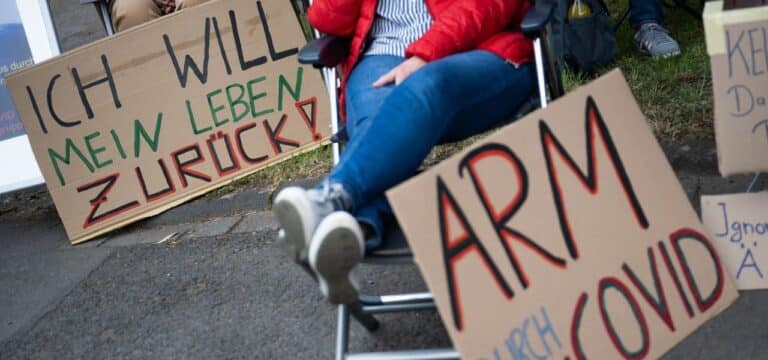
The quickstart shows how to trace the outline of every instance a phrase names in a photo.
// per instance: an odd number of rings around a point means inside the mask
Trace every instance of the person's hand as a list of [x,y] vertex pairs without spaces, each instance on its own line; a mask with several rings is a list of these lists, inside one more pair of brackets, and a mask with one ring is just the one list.
[[373,83],[373,87],[380,87],[394,82],[397,86],[409,76],[425,65],[427,62],[417,56],[413,56],[383,75]]

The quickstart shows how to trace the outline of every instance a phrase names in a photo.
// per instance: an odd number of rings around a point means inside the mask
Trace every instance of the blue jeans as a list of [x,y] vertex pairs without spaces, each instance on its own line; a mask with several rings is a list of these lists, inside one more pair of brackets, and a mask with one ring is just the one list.
[[351,196],[354,205],[353,214],[362,222],[370,225],[375,233],[365,241],[368,251],[381,245],[382,217],[391,216],[392,211],[384,195],[385,191],[412,176],[433,147],[439,143],[457,141],[504,124],[509,117],[530,95],[534,88],[532,67],[527,63],[517,67],[489,52],[476,50],[457,54],[429,63],[411,75],[397,87],[393,84],[378,88],[372,87],[372,83],[381,76],[404,61],[403,57],[378,55],[364,57],[353,70],[348,80],[346,98],[348,142],[338,164],[329,175],[330,181],[341,183]]
[[630,24],[633,28],[638,29],[642,25],[646,23],[653,22],[660,24],[663,24],[662,4],[660,0],[630,0]]

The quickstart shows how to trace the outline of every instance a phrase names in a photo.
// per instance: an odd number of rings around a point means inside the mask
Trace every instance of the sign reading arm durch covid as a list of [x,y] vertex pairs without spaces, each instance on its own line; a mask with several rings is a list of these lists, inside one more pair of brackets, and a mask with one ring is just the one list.
[[516,359],[657,358],[734,301],[737,295],[733,282],[649,128],[620,72],[614,71],[493,134],[387,193],[452,340],[465,359]]

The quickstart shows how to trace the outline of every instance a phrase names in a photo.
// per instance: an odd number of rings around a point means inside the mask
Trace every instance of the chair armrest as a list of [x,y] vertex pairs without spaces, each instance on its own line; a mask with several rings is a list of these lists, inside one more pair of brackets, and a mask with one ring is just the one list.
[[349,54],[349,45],[350,39],[327,35],[316,39],[314,39],[301,49],[298,55],[298,61],[302,64],[312,65],[316,68],[329,67],[335,67]]
[[555,2],[550,2],[532,7],[525,15],[521,25],[521,30],[527,37],[532,38],[538,37],[552,18],[553,17]]

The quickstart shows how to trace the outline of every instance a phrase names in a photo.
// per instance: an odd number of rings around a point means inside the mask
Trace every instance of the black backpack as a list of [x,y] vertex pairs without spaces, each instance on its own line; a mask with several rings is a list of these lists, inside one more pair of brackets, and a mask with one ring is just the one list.
[[609,65],[618,56],[618,46],[608,10],[603,0],[580,0],[591,8],[591,15],[582,18],[568,19],[567,15],[571,0],[539,0],[536,2],[549,3],[555,2],[554,14],[551,21],[550,42],[555,58],[559,64],[566,64],[577,72],[588,74],[593,74],[597,68]]

